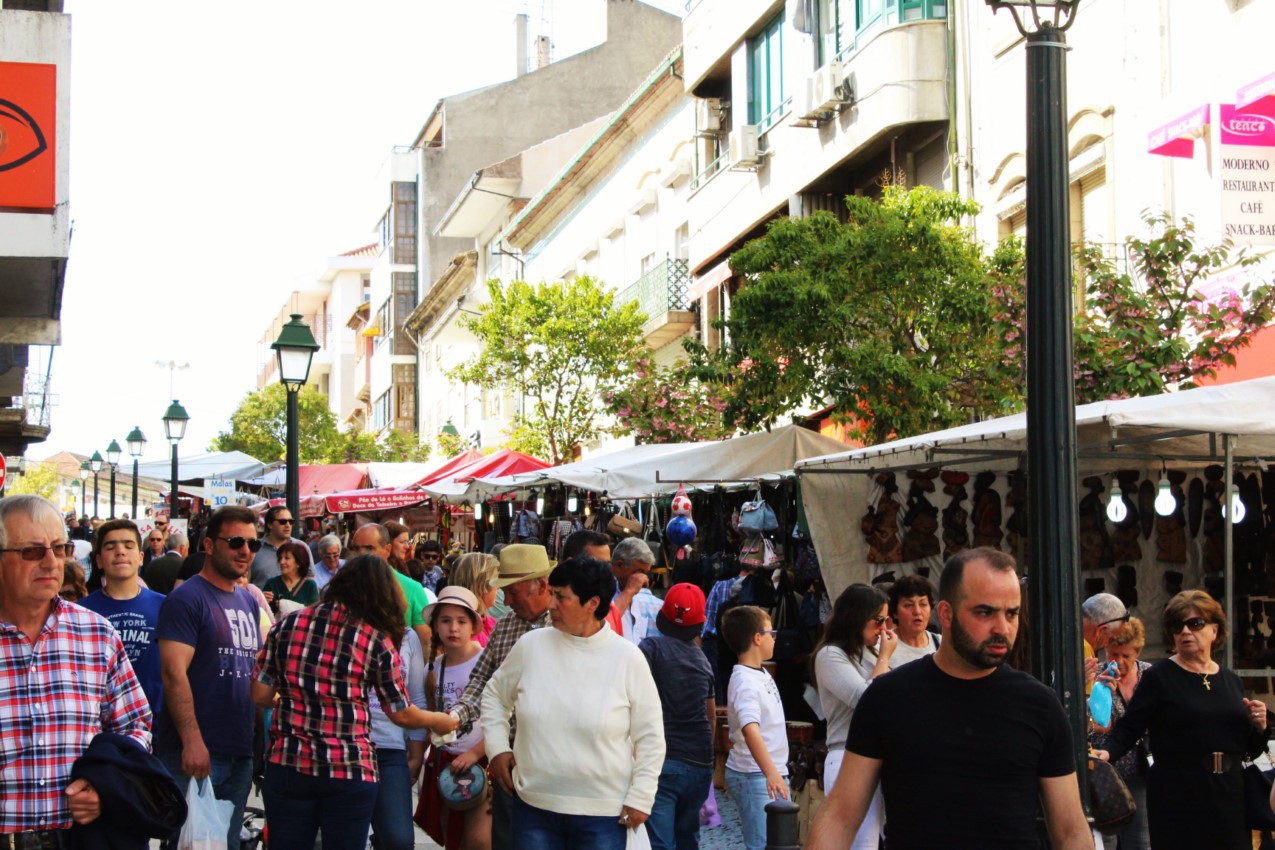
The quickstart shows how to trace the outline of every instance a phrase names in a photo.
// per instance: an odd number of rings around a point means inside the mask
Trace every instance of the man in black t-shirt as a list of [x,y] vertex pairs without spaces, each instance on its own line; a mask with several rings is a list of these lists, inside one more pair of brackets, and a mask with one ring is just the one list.
[[944,638],[937,653],[879,677],[865,692],[853,714],[841,772],[814,824],[806,850],[842,850],[851,844],[880,780],[886,808],[885,838],[891,850],[1039,847],[1035,817],[1042,806],[1054,850],[1093,850],[1093,836],[1081,808],[1069,724],[1054,693],[1029,675],[1003,666],[1017,634],[1021,590],[1012,557],[998,550],[983,548],[963,551],[947,561],[942,574],[938,610]]

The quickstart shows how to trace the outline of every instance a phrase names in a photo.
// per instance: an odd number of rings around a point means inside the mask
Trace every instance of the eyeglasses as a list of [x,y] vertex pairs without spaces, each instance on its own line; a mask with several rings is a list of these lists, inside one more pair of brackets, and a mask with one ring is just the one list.
[[250,552],[255,553],[261,549],[262,541],[256,538],[247,538],[240,536],[234,536],[232,537],[215,537],[214,539],[224,541],[230,549],[235,550],[240,549],[246,544]]
[[1189,629],[1193,632],[1198,632],[1210,623],[1205,618],[1197,616],[1174,622],[1168,623],[1168,630],[1171,635],[1176,635],[1181,632],[1184,627]]
[[769,630],[763,630],[759,633],[763,635],[769,635],[773,636],[778,634],[779,629],[771,629]]
[[872,618],[871,622],[875,623],[878,627],[883,625],[890,620],[890,616],[879,616]]
[[1118,623],[1124,623],[1129,621],[1132,615],[1127,611],[1123,616],[1097,624],[1096,628]]
[[74,544],[68,542],[51,545],[53,546],[34,545],[17,548],[2,548],[0,552],[19,552],[22,560],[33,562],[41,561],[45,556],[46,552],[52,551],[56,557],[64,558],[73,556]]
[[59,596],[64,599],[73,602],[77,601],[80,597],[79,593],[75,590],[71,589],[67,589],[59,592]]

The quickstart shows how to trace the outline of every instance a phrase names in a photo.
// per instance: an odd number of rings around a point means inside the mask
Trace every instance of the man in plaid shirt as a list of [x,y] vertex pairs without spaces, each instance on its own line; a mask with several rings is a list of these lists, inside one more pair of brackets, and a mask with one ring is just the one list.
[[0,499],[0,765],[0,848],[59,848],[59,833],[76,823],[89,823],[100,815],[98,791],[82,779],[70,782],[71,767],[97,733],[105,730],[130,737],[143,747],[149,748],[151,712],[119,636],[103,617],[60,599],[64,559],[73,556],[61,515],[49,500],[31,494]]

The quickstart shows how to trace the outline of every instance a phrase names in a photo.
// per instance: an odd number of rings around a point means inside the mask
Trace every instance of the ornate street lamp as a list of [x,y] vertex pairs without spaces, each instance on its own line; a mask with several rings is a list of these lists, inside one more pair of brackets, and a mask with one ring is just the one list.
[[138,469],[139,459],[145,450],[146,439],[139,426],[135,427],[126,437],[129,453],[133,457],[132,478],[132,516],[135,522],[138,518]]
[[116,440],[112,439],[106,450],[106,460],[110,468],[110,506],[109,515],[110,519],[115,519],[116,491],[116,477],[118,466],[118,462],[122,452],[121,448]]
[[177,445],[184,436],[189,417],[185,410],[175,398],[167,410],[163,418],[166,437],[171,445],[171,476],[170,499],[170,528],[175,528],[174,524],[178,517],[179,508],[178,485],[178,450]]
[[1070,719],[1077,764],[1084,764],[1086,732],[1081,646],[1076,444],[1072,325],[1074,314],[1070,233],[1068,135],[1066,97],[1066,31],[1074,22],[1079,0],[987,0],[993,11],[1008,9],[1026,42],[1027,117],[1026,204],[1027,468],[1031,578],[1030,585],[1035,670],[1040,679],[1055,689]]
[[87,478],[91,472],[89,462],[85,461],[81,463],[79,472],[81,480],[82,500],[82,505],[81,516],[84,517],[88,516],[87,511],[87,494],[86,490]]
[[299,496],[298,393],[307,381],[313,355],[319,348],[309,327],[302,320],[302,314],[291,314],[291,320],[282,327],[279,338],[271,346],[277,353],[280,380],[287,392],[286,447],[286,505],[296,521],[300,519]]
[[94,519],[98,517],[100,512],[99,483],[98,474],[103,466],[103,459],[100,453],[95,450],[89,461],[89,466],[94,476],[94,485],[95,505],[93,515]]

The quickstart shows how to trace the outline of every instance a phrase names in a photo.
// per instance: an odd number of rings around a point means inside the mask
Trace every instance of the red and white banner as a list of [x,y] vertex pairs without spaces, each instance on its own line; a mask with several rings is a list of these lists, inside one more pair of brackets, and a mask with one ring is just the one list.
[[1242,109],[1232,104],[1220,104],[1220,173],[1223,234],[1237,243],[1252,245],[1275,245],[1275,116],[1261,113],[1256,102]]
[[419,491],[388,491],[378,493],[374,492],[361,494],[335,494],[326,497],[326,506],[329,513],[371,512],[398,509],[420,504],[429,500],[429,494]]

